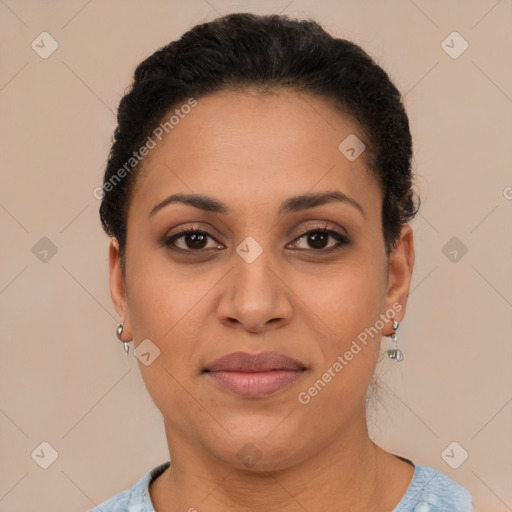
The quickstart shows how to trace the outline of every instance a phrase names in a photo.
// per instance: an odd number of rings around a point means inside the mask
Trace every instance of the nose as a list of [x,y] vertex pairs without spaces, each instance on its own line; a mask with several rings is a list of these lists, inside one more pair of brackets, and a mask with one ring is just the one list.
[[223,294],[218,306],[218,316],[220,321],[227,326],[242,329],[252,333],[259,333],[269,329],[280,328],[287,324],[291,319],[293,311],[291,300],[292,293],[286,285],[286,280],[280,275],[279,266],[271,257],[270,250],[264,250],[257,259],[249,263],[237,254],[233,254],[234,264],[233,270],[228,273]]

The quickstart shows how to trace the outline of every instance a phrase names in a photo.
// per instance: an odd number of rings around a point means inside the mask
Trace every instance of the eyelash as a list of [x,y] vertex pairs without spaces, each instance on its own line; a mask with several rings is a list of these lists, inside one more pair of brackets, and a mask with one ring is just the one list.
[[[298,249],[301,251],[310,251],[316,254],[327,254],[340,249],[344,246],[350,243],[349,239],[344,235],[334,230],[325,228],[315,228],[307,231],[294,239],[292,244],[309,235],[318,233],[328,235],[337,240],[337,244],[326,249]],[[201,249],[195,250],[178,248],[173,245],[177,240],[189,234],[199,234],[204,235],[219,243],[207,232],[199,229],[189,228],[182,228],[176,233],[164,239],[163,245],[171,249],[192,255],[192,253],[199,255],[211,249]]]

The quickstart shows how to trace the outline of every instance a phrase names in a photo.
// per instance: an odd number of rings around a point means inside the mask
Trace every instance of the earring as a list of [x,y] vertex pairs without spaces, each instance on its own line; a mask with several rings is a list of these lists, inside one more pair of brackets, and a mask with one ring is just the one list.
[[[403,353],[402,352],[399,348],[394,348],[387,351],[387,353],[389,358],[399,362],[403,361],[404,357]],[[392,341],[396,344],[397,342],[397,336],[396,331],[398,330],[399,324],[395,319],[394,319],[392,328],[394,329],[393,335],[392,333],[390,337]]]
[[130,346],[129,342],[125,342],[121,337],[123,330],[124,325],[124,321],[120,323],[116,329],[116,335],[118,338],[123,344],[124,350],[126,357],[128,357]]

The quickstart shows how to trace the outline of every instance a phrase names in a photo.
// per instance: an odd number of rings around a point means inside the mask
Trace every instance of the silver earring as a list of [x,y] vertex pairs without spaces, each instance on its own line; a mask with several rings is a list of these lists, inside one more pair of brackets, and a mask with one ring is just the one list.
[[123,344],[124,350],[126,357],[128,357],[130,346],[129,342],[125,342],[121,337],[123,331],[124,323],[125,322],[121,322],[116,329],[116,335],[118,338]]
[[[403,353],[402,352],[399,348],[394,348],[387,351],[387,353],[389,358],[399,362],[403,361],[404,357]],[[396,331],[398,330],[399,324],[396,320],[393,321],[393,325],[392,327],[394,330],[393,334],[390,336],[393,343],[397,344],[397,336]]]

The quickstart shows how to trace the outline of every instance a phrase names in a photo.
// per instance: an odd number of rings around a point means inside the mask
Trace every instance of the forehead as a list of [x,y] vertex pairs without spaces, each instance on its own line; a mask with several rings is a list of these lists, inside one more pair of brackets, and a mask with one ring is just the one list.
[[[281,90],[263,94],[252,89],[242,92],[224,91],[198,99],[195,107],[178,112],[171,130],[159,140],[154,137],[156,144],[145,158],[132,196],[136,203],[153,202],[175,191],[186,193],[203,193],[224,199],[235,208],[247,206],[250,198],[251,205],[270,206],[276,200],[310,191],[338,188],[345,194],[359,197],[363,202],[374,203],[381,193],[373,173],[368,171],[366,149],[356,160],[350,160],[340,147],[344,140],[366,140],[357,122],[342,113],[328,100],[308,94],[291,90]],[[178,104],[165,119],[181,108]]]

